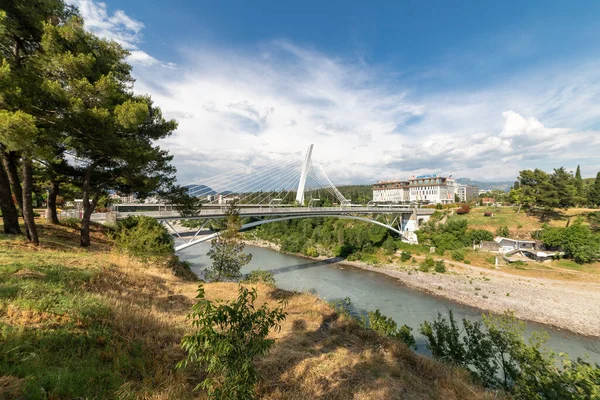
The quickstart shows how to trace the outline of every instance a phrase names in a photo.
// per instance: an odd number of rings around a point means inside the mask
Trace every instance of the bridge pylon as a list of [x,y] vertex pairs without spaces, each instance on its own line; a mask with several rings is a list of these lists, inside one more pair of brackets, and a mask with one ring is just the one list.
[[311,157],[314,144],[310,144],[306,152],[305,159],[303,164],[296,197],[296,201],[302,206],[304,205],[304,194],[305,186],[310,166],[311,162]]

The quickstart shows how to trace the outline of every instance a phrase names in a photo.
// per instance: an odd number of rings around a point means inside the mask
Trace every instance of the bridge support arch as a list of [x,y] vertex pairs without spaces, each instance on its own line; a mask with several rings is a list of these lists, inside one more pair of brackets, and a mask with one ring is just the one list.
[[[384,227],[389,230],[398,234],[403,238],[403,232],[393,227],[378,221],[362,217],[347,215],[313,215],[306,216],[289,216],[262,220],[249,223],[242,225],[241,230],[248,229],[269,223],[278,222],[287,220],[307,218],[317,218],[332,217],[344,219],[350,219],[357,220],[374,224]],[[175,247],[176,252],[206,241],[210,240],[218,236],[218,233],[213,233]]]

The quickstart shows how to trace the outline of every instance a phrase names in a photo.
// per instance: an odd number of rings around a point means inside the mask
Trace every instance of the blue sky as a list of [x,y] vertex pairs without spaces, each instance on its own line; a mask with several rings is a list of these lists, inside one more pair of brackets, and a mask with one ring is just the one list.
[[263,164],[285,153],[299,151],[314,142],[315,155],[335,183],[365,183],[380,179],[405,178],[416,173],[439,173],[485,180],[514,179],[522,168],[582,167],[584,176],[594,176],[600,167],[600,51],[597,45],[600,34],[600,1],[561,2],[401,1],[396,2],[312,1],[293,2],[279,1],[118,1],[68,0],[79,7],[89,30],[118,41],[131,51],[137,92],[150,93],[166,115],[181,122],[177,132],[161,144],[173,152],[180,179],[184,182],[232,168]]

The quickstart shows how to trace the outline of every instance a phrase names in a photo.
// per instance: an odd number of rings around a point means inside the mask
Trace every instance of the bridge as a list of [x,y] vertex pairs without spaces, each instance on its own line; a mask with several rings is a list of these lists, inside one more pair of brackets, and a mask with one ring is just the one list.
[[[230,203],[235,201],[241,217],[250,219],[241,229],[248,229],[267,223],[302,218],[332,217],[364,221],[382,226],[399,235],[405,241],[415,243],[417,238],[414,232],[435,210],[421,208],[416,205],[382,205],[370,204],[366,206],[354,205],[342,195],[329,179],[321,167],[312,160],[313,145],[310,145],[302,157],[293,154],[258,167],[231,171],[226,173],[187,184],[189,194],[200,197],[204,200],[202,207],[191,216],[182,216],[173,206],[145,204],[115,205],[114,218],[121,219],[131,215],[144,215],[154,217],[169,228],[175,236],[183,239],[183,235],[174,227],[174,221],[185,220],[199,220],[198,228],[189,240],[175,247],[176,252],[216,237],[219,233],[200,234],[211,221],[223,218]],[[332,205],[320,207],[323,202]]]

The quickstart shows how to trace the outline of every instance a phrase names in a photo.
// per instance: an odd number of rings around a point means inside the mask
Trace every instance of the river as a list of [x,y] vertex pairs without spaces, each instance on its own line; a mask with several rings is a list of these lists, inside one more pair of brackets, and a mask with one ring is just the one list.
[[[386,275],[336,263],[329,263],[325,261],[315,261],[291,255],[282,254],[273,250],[247,245],[245,252],[252,254],[252,261],[241,270],[244,274],[258,268],[273,272],[277,287],[292,291],[311,292],[328,301],[351,298],[352,312],[361,314],[378,309],[385,315],[393,318],[399,326],[405,324],[413,328],[413,333],[417,341],[417,353],[428,354],[425,344],[425,338],[417,332],[422,321],[435,319],[438,313],[447,314],[448,309],[452,309],[457,319],[464,317],[473,320],[481,320],[481,311],[421,292],[407,287],[397,280]],[[548,346],[556,352],[566,352],[572,360],[587,353],[591,360],[600,364],[600,340],[580,336],[539,324],[527,322],[527,333],[544,330],[549,334]],[[202,243],[186,249],[178,253],[181,259],[191,262],[193,271],[198,273],[209,265],[211,261],[206,255],[210,247],[209,243]]]

